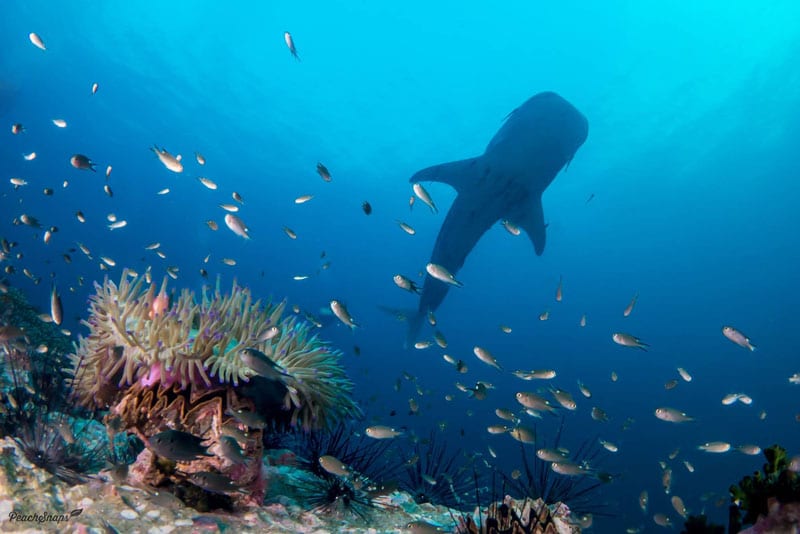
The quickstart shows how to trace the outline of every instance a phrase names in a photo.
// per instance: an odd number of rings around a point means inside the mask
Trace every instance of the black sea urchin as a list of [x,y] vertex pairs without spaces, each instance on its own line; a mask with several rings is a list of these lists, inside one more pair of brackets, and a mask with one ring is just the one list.
[[441,435],[432,430],[429,438],[417,441],[411,453],[404,453],[404,471],[400,481],[400,488],[410,493],[418,504],[429,503],[457,508],[463,505],[465,496],[470,498],[474,485],[473,471],[474,457],[468,456],[460,449],[450,452],[445,442],[441,441]]
[[[553,472],[550,464],[538,458],[531,447],[520,444],[520,451],[522,466],[519,476],[511,476],[505,472],[501,472],[510,493],[521,498],[541,499],[547,504],[564,503],[577,515],[589,514],[601,516],[610,516],[610,505],[601,500],[602,487],[611,481],[612,476],[596,470],[602,448],[596,439],[586,439],[569,457],[570,464],[591,466],[595,469],[587,470],[587,475],[575,476],[567,476]],[[560,445],[564,421],[562,421],[551,448],[556,450]],[[540,449],[548,446],[541,438],[537,445]]]

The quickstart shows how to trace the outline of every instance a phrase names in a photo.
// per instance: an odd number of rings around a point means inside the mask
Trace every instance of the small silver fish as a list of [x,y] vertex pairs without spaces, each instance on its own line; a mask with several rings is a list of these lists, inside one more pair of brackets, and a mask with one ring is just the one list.
[[511,235],[518,236],[521,234],[520,228],[516,225],[508,220],[503,220],[502,223],[503,226]]
[[628,305],[623,312],[623,316],[626,317],[630,316],[638,300],[639,294],[637,291],[635,294]]
[[224,218],[227,227],[233,232],[237,235],[245,239],[250,239],[249,233],[249,229],[242,219],[235,215],[231,213],[227,213]]
[[346,306],[337,300],[332,300],[330,303],[330,307],[335,316],[343,323],[353,329],[358,326],[353,320],[346,307]]
[[518,441],[522,443],[529,444],[535,443],[536,439],[536,431],[528,427],[522,425],[518,425],[509,431],[508,434],[513,438]]
[[365,433],[368,437],[375,439],[389,439],[397,437],[403,434],[403,432],[387,426],[381,425],[374,425],[366,428]]
[[290,376],[283,368],[264,353],[254,348],[250,347],[241,350],[239,354],[241,361],[254,372],[258,375],[267,379],[275,381],[283,381],[284,377]]
[[175,173],[183,173],[183,166],[181,162],[181,155],[174,156],[167,151],[166,149],[160,148],[156,145],[150,148],[157,156],[160,162],[169,170]]
[[408,224],[401,221],[397,221],[398,224],[403,231],[410,235],[414,235],[416,234],[416,230]]
[[414,183],[412,187],[415,195],[424,203],[430,208],[433,213],[438,213],[438,210],[435,205],[430,195],[424,187],[419,183]]
[[455,279],[454,275],[449,272],[446,268],[440,265],[432,263],[428,263],[426,266],[426,270],[430,276],[445,283],[459,287],[463,287],[462,283]]
[[716,441],[712,442],[708,442],[698,446],[698,449],[706,452],[713,453],[723,453],[727,452],[731,450],[731,446],[729,443],[720,441]]
[[678,366],[677,370],[682,379],[687,382],[691,382],[692,380],[692,376],[683,368]]
[[498,370],[502,371],[502,368],[499,364],[494,356],[486,349],[482,347],[478,346],[474,346],[473,352],[477,358],[488,365],[492,366]]
[[612,340],[616,343],[623,346],[635,348],[638,348],[644,351],[647,351],[648,344],[643,342],[642,340],[636,337],[626,333],[619,332],[612,335]]
[[415,282],[404,276],[400,274],[396,274],[393,278],[394,283],[400,288],[410,292],[421,294],[421,287],[417,286]]
[[90,160],[90,158],[84,155],[80,154],[74,154],[70,159],[70,163],[74,168],[82,170],[90,170],[96,172],[95,168],[96,164]]
[[[295,46],[292,35],[287,31],[284,34],[284,39],[287,46],[292,56],[298,61],[300,61],[300,59]],[[318,168],[319,166],[322,164],[318,164]]]
[[42,50],[46,50],[46,47],[43,41],[39,35],[33,32],[32,31],[29,35],[29,39],[32,44],[38,48]]
[[54,283],[51,289],[51,296],[50,303],[51,311],[50,315],[53,321],[57,325],[61,325],[62,320],[63,316],[63,312],[61,300]]
[[667,422],[678,423],[694,421],[694,418],[689,416],[685,413],[673,408],[665,407],[660,407],[655,410],[655,416],[659,419]]
[[756,347],[751,343],[750,339],[741,332],[733,327],[729,326],[725,326],[722,328],[722,332],[725,337],[734,343],[738,345],[751,351],[755,351]]
[[352,470],[348,466],[332,455],[323,455],[319,459],[320,466],[327,472],[337,476],[348,477],[353,474]]
[[570,393],[564,390],[558,389],[553,389],[551,391],[557,402],[563,407],[568,410],[573,411],[577,409],[576,403]]
[[211,190],[216,190],[218,186],[217,185],[214,181],[206,177],[197,177],[198,181],[207,188]]

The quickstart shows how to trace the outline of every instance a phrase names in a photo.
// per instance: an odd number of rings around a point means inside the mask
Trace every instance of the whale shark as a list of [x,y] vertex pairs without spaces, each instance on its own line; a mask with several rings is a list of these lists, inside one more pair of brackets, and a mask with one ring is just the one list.
[[[560,171],[568,165],[588,136],[588,122],[585,116],[566,100],[554,92],[543,92],[533,96],[509,114],[481,156],[432,166],[419,171],[410,178],[410,183],[439,182],[452,186],[458,194],[449,210],[438,234],[429,262],[443,267],[454,276],[463,265],[467,257],[484,233],[499,220],[506,220],[525,231],[532,243],[537,256],[543,253],[546,241],[546,226],[542,203],[542,194]],[[435,311],[443,301],[451,285],[426,274],[416,315],[408,318],[409,327],[406,345],[412,345],[417,341],[423,318],[427,313]]]

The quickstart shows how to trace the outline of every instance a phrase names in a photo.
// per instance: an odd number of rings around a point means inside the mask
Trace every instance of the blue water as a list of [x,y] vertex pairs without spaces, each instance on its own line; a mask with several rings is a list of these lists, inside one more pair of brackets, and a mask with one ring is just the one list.
[[[694,514],[704,510],[720,524],[727,515],[727,486],[762,464],[762,457],[704,454],[695,447],[705,441],[785,445],[792,454],[800,452],[795,386],[786,379],[800,369],[796,310],[800,253],[796,148],[800,130],[800,5],[795,2],[654,4],[643,2],[509,2],[493,7],[461,2],[265,2],[231,8],[214,2],[5,2],[0,9],[0,233],[25,254],[8,280],[47,310],[51,272],[63,296],[67,328],[78,334],[93,280],[101,280],[100,255],[117,261],[109,275],[118,280],[123,265],[162,278],[168,265],[181,268],[171,287],[201,288],[200,267],[229,284],[235,278],[263,297],[284,298],[314,313],[334,299],[343,300],[361,328],[326,327],[322,334],[341,348],[370,422],[404,426],[422,436],[443,420],[452,444],[485,455],[490,443],[508,472],[519,464],[517,442],[485,433],[497,407],[517,408],[513,393],[541,387],[487,367],[471,355],[474,344],[490,348],[505,369],[555,368],[553,384],[574,393],[579,410],[566,414],[564,445],[572,448],[598,436],[618,444],[621,452],[604,454],[604,468],[621,476],[602,491],[618,516],[595,521],[596,532],[618,532],[635,525],[655,532],[651,514],[662,511],[681,524],[661,486],[660,461],[679,446],[672,489]],[[485,234],[458,275],[465,287],[452,290],[436,314],[452,355],[468,362],[470,373],[459,376],[441,359],[441,349],[403,350],[404,326],[377,306],[414,309],[418,301],[395,287],[391,276],[400,272],[418,280],[455,191],[443,184],[425,184],[441,210],[435,216],[419,201],[409,213],[410,176],[424,166],[479,155],[508,112],[536,93],[547,90],[559,92],[589,119],[589,138],[543,196],[548,238],[545,254],[537,258],[526,236],[513,237],[498,224]],[[225,229],[218,203],[230,203],[233,190],[246,201],[240,213],[253,237],[247,242]],[[148,150],[154,143],[184,157],[185,172],[173,175]],[[695,415],[696,423],[673,425],[655,419],[653,409],[666,404]],[[24,212],[59,230],[46,246],[39,231],[10,223]],[[453,387],[456,380],[472,386],[479,379],[495,385],[486,401],[471,400]],[[759,348],[751,354],[721,336],[724,323],[743,330]],[[408,397],[418,397],[409,381],[392,389],[403,370],[419,378],[421,414],[407,417]],[[630,332],[652,345],[648,353],[619,346],[610,341],[615,331]],[[71,168],[69,156],[84,153],[98,163],[97,174]],[[723,394],[742,391],[754,398],[753,405],[722,406]],[[61,256],[78,241],[92,249],[92,262],[77,250],[66,265]],[[665,392],[679,365],[695,378]],[[592,405],[608,411],[612,421],[598,424],[588,416]],[[292,59],[282,38],[291,31],[301,60]],[[650,510],[642,515],[636,500],[643,489],[650,491]],[[318,161],[328,166],[334,181],[324,183],[314,170]],[[106,227],[111,212],[129,225],[111,233]],[[552,418],[539,425],[540,434],[553,436],[559,420]],[[168,258],[161,260],[143,246],[158,240]],[[621,313],[636,291],[641,296],[630,318]],[[110,198],[103,191],[105,166],[112,165]],[[577,379],[594,391],[590,401],[578,395]],[[559,277],[564,277],[564,302],[553,300]],[[27,38],[34,30],[48,48],[40,51]],[[8,179],[22,176],[30,185],[14,191]],[[211,192],[194,179],[202,175],[220,187]],[[412,238],[394,221],[403,219],[418,231]],[[38,286],[22,274],[22,266],[43,280]],[[195,150],[208,159],[205,168],[194,163]],[[19,121],[27,130],[16,137],[9,130]],[[689,459],[697,470],[690,475],[679,462]],[[315,197],[304,205],[292,201],[305,193]],[[363,200],[374,206],[371,217],[361,211]],[[284,225],[298,233],[295,241],[283,234]],[[68,121],[65,130],[51,124],[56,117]],[[207,218],[221,224],[218,232],[208,230]],[[628,431],[620,428],[628,416],[636,421]],[[224,257],[237,259],[235,268],[220,263]],[[537,320],[549,308],[550,320]]]

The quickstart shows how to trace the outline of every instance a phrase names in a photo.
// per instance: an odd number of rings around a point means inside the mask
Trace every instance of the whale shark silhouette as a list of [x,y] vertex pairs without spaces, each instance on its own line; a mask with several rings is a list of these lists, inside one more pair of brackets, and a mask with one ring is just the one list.
[[[505,219],[523,229],[531,240],[537,255],[543,254],[546,240],[546,228],[541,195],[563,167],[567,166],[588,136],[588,121],[574,106],[553,92],[543,92],[535,95],[510,113],[481,156],[425,168],[411,177],[410,183],[436,181],[448,184],[455,188],[458,194],[443,223],[435,243],[430,262],[444,267],[455,276],[482,235],[498,220]],[[417,314],[409,319],[407,345],[413,345],[419,333],[424,315],[437,309],[451,286],[426,274]]]

